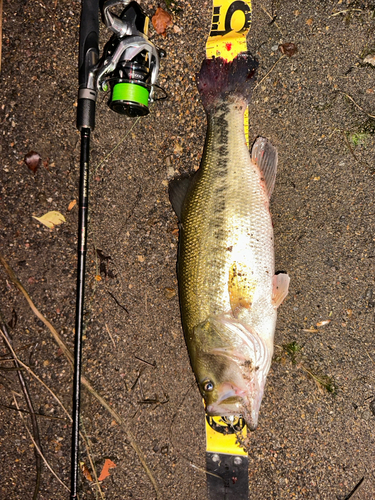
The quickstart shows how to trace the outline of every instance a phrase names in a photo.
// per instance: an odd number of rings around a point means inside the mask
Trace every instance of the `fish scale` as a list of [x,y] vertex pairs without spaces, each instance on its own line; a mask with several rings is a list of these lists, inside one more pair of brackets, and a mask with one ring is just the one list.
[[[182,302],[187,304],[182,310],[184,323],[188,332],[210,315],[230,311],[228,285],[229,269],[235,259],[248,265],[271,301],[272,277],[274,273],[272,224],[268,209],[267,196],[261,188],[260,171],[251,161],[243,130],[243,114],[245,103],[238,101],[232,104],[219,106],[217,112],[209,117],[207,139],[199,177],[185,203],[182,221],[181,248],[179,266],[181,270],[179,283]],[[259,316],[253,307],[248,316]],[[260,305],[263,309],[265,301],[259,298]],[[226,148],[226,155],[223,155],[223,144]],[[222,118],[225,112],[224,124]]]

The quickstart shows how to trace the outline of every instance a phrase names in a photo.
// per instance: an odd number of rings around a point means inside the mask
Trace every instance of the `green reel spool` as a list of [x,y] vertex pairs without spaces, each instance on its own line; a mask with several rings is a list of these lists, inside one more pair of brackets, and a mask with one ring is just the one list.
[[109,104],[110,108],[117,113],[124,114],[131,117],[148,115],[149,111],[148,105],[149,101],[149,90],[145,87],[136,83],[119,82],[113,86],[112,93]]

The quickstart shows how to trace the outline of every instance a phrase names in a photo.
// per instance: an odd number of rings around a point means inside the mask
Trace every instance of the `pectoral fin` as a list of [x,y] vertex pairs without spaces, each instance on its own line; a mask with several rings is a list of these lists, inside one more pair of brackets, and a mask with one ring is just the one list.
[[289,275],[285,273],[281,273],[273,276],[273,288],[272,301],[275,308],[276,308],[281,304],[288,294],[288,290],[290,279]]
[[257,284],[256,280],[252,276],[251,270],[246,265],[234,262],[229,271],[228,288],[231,308],[234,316],[236,316],[241,307],[249,309],[252,305],[253,299]]

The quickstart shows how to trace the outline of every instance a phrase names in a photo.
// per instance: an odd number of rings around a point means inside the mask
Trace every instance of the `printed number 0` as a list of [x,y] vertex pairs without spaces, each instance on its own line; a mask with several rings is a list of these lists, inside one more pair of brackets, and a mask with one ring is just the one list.
[[[213,11],[212,28],[210,36],[221,36],[226,34],[231,31],[235,31],[238,33],[248,30],[250,26],[251,22],[251,10],[248,4],[241,0],[235,0],[229,7],[225,15],[224,30],[218,30],[222,6],[214,7]],[[234,14],[239,11],[242,12],[244,16],[243,25],[239,28],[236,26],[232,28],[232,21]]]

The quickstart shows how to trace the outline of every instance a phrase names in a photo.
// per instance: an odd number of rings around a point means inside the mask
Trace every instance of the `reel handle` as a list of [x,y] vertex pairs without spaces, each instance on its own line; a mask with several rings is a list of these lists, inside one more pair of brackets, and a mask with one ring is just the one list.
[[123,20],[112,12],[110,10],[113,6],[122,5],[124,9],[132,0],[106,0],[103,5],[103,21],[106,26],[110,29],[120,38],[131,35],[133,34],[132,27],[124,22]]
[[98,61],[99,57],[98,39],[99,37],[99,0],[82,0],[82,6],[80,28],[79,53],[79,91],[77,113],[77,127],[80,131],[84,128],[94,129],[95,125],[95,113],[96,93],[95,76],[93,70]]

